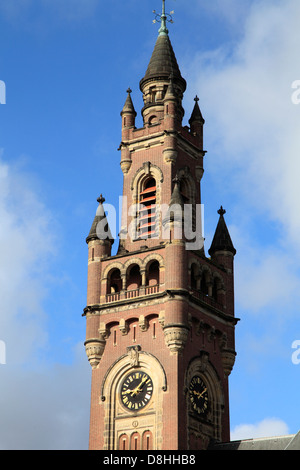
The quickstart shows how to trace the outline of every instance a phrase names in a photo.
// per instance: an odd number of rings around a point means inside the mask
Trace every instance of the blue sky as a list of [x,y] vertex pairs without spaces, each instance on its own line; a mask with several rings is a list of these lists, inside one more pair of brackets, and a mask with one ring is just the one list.
[[[142,101],[138,83],[144,74],[156,40],[158,26],[152,24],[152,9],[161,10],[160,0],[113,0],[105,3],[97,0],[0,0],[0,79],[6,83],[6,105],[0,105],[0,338],[6,349],[6,364],[0,364],[0,449],[85,449],[88,445],[90,370],[84,351],[85,321],[81,316],[86,300],[87,248],[85,241],[97,207],[96,197],[103,193],[108,203],[117,206],[122,184],[118,147],[121,139],[120,115],[129,85],[139,120]],[[299,50],[299,0],[190,0],[167,0],[167,11],[175,10],[174,24],[169,27],[171,40],[183,75],[188,83],[184,104],[187,122],[197,93],[205,120],[205,171],[202,188],[204,206],[206,249],[208,249],[217,223],[217,211],[221,204],[227,209],[226,219],[237,253],[235,262],[236,316],[241,319],[236,330],[237,362],[230,378],[232,439],[298,432],[300,426],[298,386],[300,366],[292,362],[292,344],[300,338],[299,303],[300,290],[299,143],[300,106],[292,102],[292,83],[300,78]]]

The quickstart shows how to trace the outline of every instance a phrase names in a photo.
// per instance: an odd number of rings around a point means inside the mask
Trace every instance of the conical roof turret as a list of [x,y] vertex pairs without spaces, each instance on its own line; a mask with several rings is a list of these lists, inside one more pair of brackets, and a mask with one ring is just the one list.
[[205,121],[203,117],[198,103],[199,101],[199,99],[197,95],[194,99],[195,103],[189,122],[190,125],[196,122],[203,124],[205,123]]
[[127,90],[127,97],[125,103],[121,112],[121,116],[124,114],[131,114],[135,116],[137,115],[132,101],[131,94],[132,91],[129,87]]
[[[144,87],[147,82],[155,80],[161,80],[168,81],[171,75],[173,77],[173,81],[181,90],[182,95],[186,89],[186,81],[182,76],[176,58],[169,36],[167,26],[168,17],[171,18],[170,15],[166,15],[165,8],[165,1],[163,0],[162,13],[156,16],[161,25],[154,49],[149,63],[144,77],[140,82],[140,88],[142,92]],[[169,21],[173,21],[169,19]]]
[[183,94],[186,89],[186,80],[182,77],[170,39],[168,35],[159,35],[156,42],[151,58],[144,77],[140,82],[140,88],[142,92],[146,82],[156,80],[169,80],[170,76],[172,76],[173,82],[179,85]]
[[101,195],[97,200],[99,204],[88,236],[86,239],[87,244],[92,240],[98,239],[105,240],[109,240],[113,245],[114,241],[109,226],[104,209],[103,204],[105,200],[101,193]]

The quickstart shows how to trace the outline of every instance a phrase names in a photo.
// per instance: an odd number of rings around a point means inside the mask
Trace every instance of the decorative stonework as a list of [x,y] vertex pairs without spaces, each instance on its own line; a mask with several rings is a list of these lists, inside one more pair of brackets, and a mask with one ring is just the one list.
[[98,339],[94,338],[96,339],[91,339],[85,342],[85,350],[90,364],[93,369],[97,368],[99,364],[104,351],[106,342],[102,339]]
[[188,327],[183,325],[177,326],[173,325],[163,327],[164,332],[165,342],[169,348],[172,354],[177,355],[181,355],[184,349],[185,345],[187,341],[189,331]]
[[236,356],[236,352],[234,350],[228,349],[223,349],[221,353],[223,367],[225,375],[225,376],[229,376],[230,375],[234,365]]
[[[160,450],[163,445],[162,435],[163,423],[162,410],[164,394],[161,392],[167,390],[167,383],[166,374],[161,364],[156,357],[151,354],[141,350],[141,346],[137,345],[132,347],[127,347],[127,352],[111,365],[104,377],[99,397],[99,405],[104,408],[104,425],[103,429],[104,441],[103,450],[119,450],[119,439],[124,433],[131,437],[133,431],[138,432],[141,437],[145,431],[151,431],[153,438],[153,449]],[[140,410],[137,414],[123,407],[120,395],[120,385],[128,373],[132,371],[132,367],[137,367],[151,376],[153,383],[153,395],[149,404],[145,410]]]
[[142,332],[146,332],[148,330],[149,326],[149,321],[143,316],[145,315],[141,315],[139,318],[139,327]]
[[120,164],[122,172],[124,173],[122,174],[127,174],[129,171],[131,167],[132,163],[132,161],[130,160],[122,160]]
[[[207,448],[208,442],[212,439],[217,440],[221,440],[222,428],[222,416],[224,409],[224,395],[221,382],[212,363],[211,364],[209,353],[202,351],[190,364],[187,370],[185,378],[185,389],[187,405],[188,446],[190,450]],[[190,405],[189,394],[189,385],[192,377],[197,375],[205,382],[209,399],[209,407],[205,419],[200,419],[194,415]]]
[[120,319],[119,326],[119,328],[123,336],[127,335],[129,330],[129,327],[127,323],[124,319]]
[[130,362],[131,367],[139,367],[140,364],[139,359],[139,351],[141,350],[141,346],[137,345],[138,346],[131,346],[127,348],[127,351]]
[[178,152],[176,150],[167,148],[163,150],[164,159],[166,163],[168,163],[175,164],[177,159]]

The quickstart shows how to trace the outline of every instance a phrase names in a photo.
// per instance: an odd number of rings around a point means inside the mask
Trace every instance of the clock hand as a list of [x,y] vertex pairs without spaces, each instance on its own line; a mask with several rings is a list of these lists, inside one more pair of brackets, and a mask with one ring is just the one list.
[[132,396],[136,395],[136,394],[140,393],[141,389],[142,386],[147,379],[147,377],[144,377],[138,386],[133,390],[132,391]]
[[202,392],[198,392],[194,390],[193,393],[199,397],[200,398],[202,398],[204,393],[208,390],[207,389],[206,387]]
[[126,395],[127,394],[132,393],[132,390],[130,389],[127,390],[122,392],[122,395]]

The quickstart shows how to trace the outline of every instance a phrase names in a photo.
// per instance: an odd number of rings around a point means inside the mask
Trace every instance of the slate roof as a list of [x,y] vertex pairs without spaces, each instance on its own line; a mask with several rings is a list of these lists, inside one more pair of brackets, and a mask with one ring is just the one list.
[[262,438],[251,439],[236,441],[225,443],[218,443],[212,444],[209,448],[209,450],[247,450],[245,451],[253,450],[257,451],[264,450],[269,450],[273,451],[278,450],[300,450],[300,431],[296,434],[283,436]]
[[220,215],[217,227],[214,236],[210,249],[208,251],[209,254],[212,255],[217,251],[227,251],[232,252],[235,256],[236,251],[233,245],[226,223],[224,217],[225,211],[222,206],[218,212]]
[[114,242],[109,227],[104,209],[103,204],[105,200],[101,194],[97,200],[99,203],[94,220],[93,221],[88,237],[86,239],[87,243],[94,239],[100,239],[104,240],[109,239],[113,244]]
[[144,77],[140,82],[140,88],[142,89],[143,84],[147,81],[153,79],[164,79],[169,80],[171,75],[173,81],[181,84],[182,91],[184,92],[186,88],[186,80],[182,77],[177,61],[170,39],[168,35],[159,35],[156,42],[149,64]]

